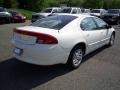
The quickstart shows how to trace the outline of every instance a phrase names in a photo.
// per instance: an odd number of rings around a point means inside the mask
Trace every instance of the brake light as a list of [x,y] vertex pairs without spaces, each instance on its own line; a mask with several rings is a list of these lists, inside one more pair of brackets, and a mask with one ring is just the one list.
[[37,35],[37,39],[36,43],[43,44],[57,44],[58,42],[58,40],[54,37],[53,36],[41,33],[39,33],[38,37]]
[[33,36],[37,37],[36,43],[41,44],[57,44],[58,42],[58,41],[54,36],[42,33],[33,32],[29,31],[26,31],[14,29],[14,32],[25,35]]

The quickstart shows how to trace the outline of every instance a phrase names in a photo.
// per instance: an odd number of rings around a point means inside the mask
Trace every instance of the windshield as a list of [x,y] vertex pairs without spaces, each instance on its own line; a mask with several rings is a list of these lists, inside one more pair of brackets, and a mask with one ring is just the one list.
[[108,10],[108,13],[117,13],[115,14],[119,13],[119,10]]
[[6,10],[7,9],[1,8],[0,7],[0,12],[5,12]]
[[100,10],[91,10],[91,13],[100,13]]
[[13,16],[20,15],[18,12],[10,11],[10,12]]
[[51,13],[52,11],[52,9],[45,9],[40,12],[44,13]]
[[54,29],[59,30],[69,23],[70,22],[76,18],[78,17],[74,16],[62,15],[61,15],[57,16],[50,16],[39,20],[31,24],[31,26],[41,27],[46,28]]
[[72,9],[70,8],[64,8],[58,13],[70,13]]

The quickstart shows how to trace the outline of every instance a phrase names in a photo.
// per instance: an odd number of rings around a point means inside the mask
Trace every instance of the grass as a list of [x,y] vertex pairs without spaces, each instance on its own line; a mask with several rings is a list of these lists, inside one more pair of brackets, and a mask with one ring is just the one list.
[[28,20],[30,20],[32,15],[34,12],[32,11],[27,10],[23,9],[11,9],[17,11],[21,13],[26,16]]

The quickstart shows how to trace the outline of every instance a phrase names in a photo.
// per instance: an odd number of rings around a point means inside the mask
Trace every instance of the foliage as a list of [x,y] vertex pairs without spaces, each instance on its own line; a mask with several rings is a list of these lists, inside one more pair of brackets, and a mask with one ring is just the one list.
[[31,19],[31,16],[34,12],[28,10],[20,9],[10,9],[13,10],[20,12],[25,16],[28,18],[26,19]]
[[0,0],[0,7],[4,6],[3,5],[3,0]]
[[19,8],[35,11],[40,11],[42,9],[47,7],[60,6],[63,4],[64,5],[71,6],[75,6],[89,8],[120,8],[120,0],[0,0],[0,6],[2,6],[8,8]]

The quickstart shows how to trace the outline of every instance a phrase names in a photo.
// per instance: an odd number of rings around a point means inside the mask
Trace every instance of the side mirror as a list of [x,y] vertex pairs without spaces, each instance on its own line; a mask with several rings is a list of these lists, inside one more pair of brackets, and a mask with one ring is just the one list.
[[109,29],[113,27],[112,26],[107,24],[105,27],[107,28],[105,29]]

